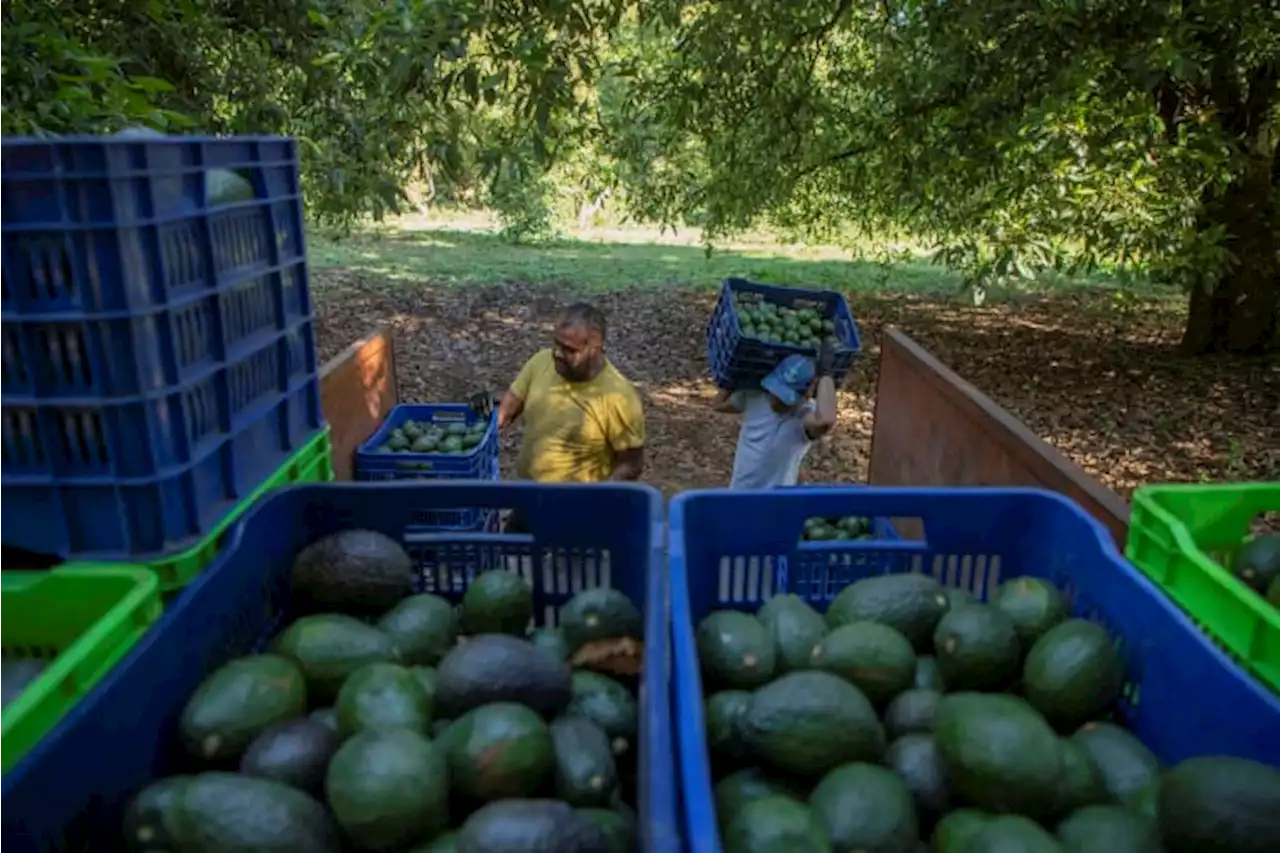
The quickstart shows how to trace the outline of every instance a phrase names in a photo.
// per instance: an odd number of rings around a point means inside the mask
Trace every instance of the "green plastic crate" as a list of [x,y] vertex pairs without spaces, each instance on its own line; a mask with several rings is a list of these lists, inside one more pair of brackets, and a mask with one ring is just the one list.
[[1270,688],[1280,693],[1280,612],[1228,571],[1252,521],[1262,512],[1280,512],[1280,481],[1215,485],[1173,485],[1142,488],[1134,493],[1125,555],[1146,574],[1192,617],[1203,630]]
[[327,425],[324,430],[294,454],[267,480],[225,516],[218,523],[200,543],[184,551],[157,561],[143,563],[159,577],[160,587],[163,592],[170,593],[180,590],[192,582],[217,555],[222,534],[251,506],[268,491],[283,486],[301,483],[326,482],[333,480],[330,431]]
[[51,662],[4,710],[0,746],[3,773],[16,764],[129,651],[163,612],[156,574],[140,565],[68,564],[45,572],[0,571],[0,603],[3,659],[7,662],[13,659],[39,659]]

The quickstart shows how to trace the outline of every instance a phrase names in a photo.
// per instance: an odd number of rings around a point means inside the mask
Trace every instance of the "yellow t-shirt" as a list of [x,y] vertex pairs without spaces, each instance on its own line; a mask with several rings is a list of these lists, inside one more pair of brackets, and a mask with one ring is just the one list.
[[522,446],[517,463],[517,473],[520,478],[546,482],[598,482],[608,480],[613,473],[615,452],[643,447],[644,425],[641,401],[634,387],[609,361],[595,378],[585,382],[568,382],[556,372],[551,350],[545,349],[528,360],[511,386],[511,391],[524,401],[523,416],[525,422]]

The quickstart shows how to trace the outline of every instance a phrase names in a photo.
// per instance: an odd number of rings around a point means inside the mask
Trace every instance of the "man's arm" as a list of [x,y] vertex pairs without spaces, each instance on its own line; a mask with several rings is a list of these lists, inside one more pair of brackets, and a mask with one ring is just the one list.
[[639,479],[643,471],[644,457],[644,448],[642,446],[629,449],[615,451],[614,466],[610,481],[634,481]]
[[743,394],[727,389],[719,389],[712,403],[713,410],[720,413],[739,414],[743,411]]
[[498,417],[498,429],[502,429],[518,419],[524,408],[524,399],[517,395],[509,388],[503,395],[499,404]]
[[837,419],[836,400],[833,379],[829,376],[823,376],[818,379],[815,394],[815,407],[804,417],[804,427],[807,437],[812,440],[818,440],[827,434],[835,424]]
[[509,388],[505,391],[499,404],[498,415],[498,426],[500,430],[511,424],[520,417],[533,384],[534,375],[537,370],[536,362],[540,354],[532,357],[527,361]]
[[835,349],[829,340],[823,342],[819,349],[815,365],[817,378],[815,393],[815,407],[805,416],[804,425],[806,436],[811,440],[820,439],[828,433],[836,422],[837,414],[834,382],[831,375],[834,361]]

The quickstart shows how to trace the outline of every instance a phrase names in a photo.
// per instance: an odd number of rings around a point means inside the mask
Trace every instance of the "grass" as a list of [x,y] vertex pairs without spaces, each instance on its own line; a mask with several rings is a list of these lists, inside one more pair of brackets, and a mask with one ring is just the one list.
[[[932,263],[923,252],[908,246],[893,246],[895,260],[886,262],[836,247],[781,244],[766,236],[747,236],[707,254],[696,229],[674,233],[651,227],[592,227],[568,237],[527,245],[514,245],[499,238],[494,220],[482,214],[406,216],[341,237],[312,232],[309,236],[309,253],[314,268],[344,268],[407,283],[430,283],[437,286],[491,285],[510,281],[538,285],[567,285],[593,291],[665,287],[716,289],[725,277],[740,277],[760,282],[850,291],[954,295],[962,289],[959,275]],[[1037,281],[1021,282],[1014,292],[1061,291],[1075,287],[1119,289],[1115,282],[1102,277],[1074,280],[1048,274]],[[997,300],[1007,293],[995,292],[988,297]]]

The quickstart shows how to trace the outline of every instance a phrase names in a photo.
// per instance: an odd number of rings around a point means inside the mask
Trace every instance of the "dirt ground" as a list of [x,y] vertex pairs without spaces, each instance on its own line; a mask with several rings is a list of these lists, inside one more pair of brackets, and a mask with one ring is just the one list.
[[[810,453],[801,479],[817,482],[865,481],[872,432],[879,331],[887,323],[897,325],[1082,467],[1123,496],[1149,482],[1280,479],[1280,360],[1179,359],[1173,352],[1180,330],[1180,318],[1164,304],[1127,303],[1118,307],[1110,295],[1031,296],[1018,303],[978,309],[923,297],[853,293],[848,297],[863,335],[863,354],[839,391],[840,421],[835,433]],[[481,390],[501,391],[514,377],[525,359],[550,342],[551,323],[559,307],[585,295],[568,290],[511,284],[447,289],[386,281],[339,270],[313,272],[319,346],[323,360],[381,323],[394,327],[401,398],[405,401],[453,402]],[[736,419],[710,412],[707,403],[715,391],[706,370],[704,332],[714,293],[656,288],[589,295],[610,317],[609,356],[640,390],[646,407],[646,480],[667,492],[727,484],[736,440]],[[516,430],[503,437],[502,476],[510,476],[520,433]]]

